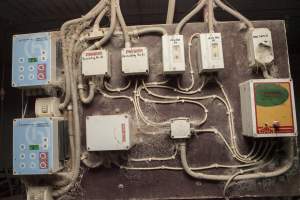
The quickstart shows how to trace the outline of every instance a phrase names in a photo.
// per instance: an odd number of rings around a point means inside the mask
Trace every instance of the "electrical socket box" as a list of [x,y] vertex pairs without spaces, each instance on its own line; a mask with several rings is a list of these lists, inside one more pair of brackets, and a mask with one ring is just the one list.
[[185,62],[185,54],[184,43],[184,39],[183,35],[164,35],[162,37],[163,65],[163,70],[165,74],[181,74],[185,72],[186,65]]
[[53,174],[61,169],[59,154],[60,145],[59,136],[64,129],[64,122],[63,118],[54,118],[45,117],[41,118],[31,118],[15,119],[13,123],[13,175],[42,175]]
[[107,50],[101,49],[102,50],[84,51],[82,54],[82,58],[81,56],[82,62],[82,74],[85,76],[105,76],[109,77],[111,76],[111,72],[110,59],[109,53]]
[[45,32],[43,33],[38,33],[17,35],[13,36],[13,42],[12,65],[12,87],[31,87],[31,88],[47,86],[56,85],[59,78],[57,67],[57,52],[58,32]]
[[149,72],[149,64],[148,51],[146,47],[134,47],[130,48],[126,48],[122,49],[121,55],[122,63],[122,72],[127,75],[147,75]]
[[171,122],[171,138],[174,139],[181,139],[190,138],[191,136],[191,126],[190,119],[188,118],[178,118],[176,119],[172,119]]
[[59,109],[60,101],[60,99],[56,97],[50,97],[48,98],[37,98],[35,104],[35,111],[36,117],[61,117],[62,115]]
[[224,69],[224,59],[223,55],[222,38],[221,33],[206,33],[204,34],[200,34],[199,46],[198,51],[198,55],[199,73],[212,72],[218,71]]
[[260,138],[265,137],[280,137],[297,136],[297,127],[295,106],[293,84],[290,79],[258,79],[254,80],[251,80],[241,84],[240,83],[241,106],[242,115],[243,135],[247,136]]
[[134,140],[134,133],[133,133],[131,117],[126,114],[119,115],[112,115],[90,116],[86,117],[86,133],[87,151],[106,151],[125,150],[129,150],[133,146]]
[[52,193],[52,189],[49,187],[33,186],[29,186],[27,192],[27,200],[53,200]]
[[265,65],[272,63],[274,60],[274,52],[273,48],[272,35],[270,30],[266,28],[256,28],[252,30],[250,30],[248,37],[248,55],[250,66]]

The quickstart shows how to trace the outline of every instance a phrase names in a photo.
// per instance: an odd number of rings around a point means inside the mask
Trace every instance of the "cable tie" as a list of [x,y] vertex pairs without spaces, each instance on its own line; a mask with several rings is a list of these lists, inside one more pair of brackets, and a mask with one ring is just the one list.
[[185,103],[185,100],[183,99],[179,101],[182,103]]
[[84,89],[84,88],[83,84],[78,84],[78,89]]

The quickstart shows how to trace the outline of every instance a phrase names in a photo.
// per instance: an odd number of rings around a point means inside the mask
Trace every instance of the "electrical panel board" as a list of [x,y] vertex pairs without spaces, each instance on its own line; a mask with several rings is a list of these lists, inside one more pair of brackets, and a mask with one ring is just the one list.
[[86,51],[82,53],[82,74],[85,76],[106,76],[110,77],[111,76],[111,72],[110,59],[109,52],[106,50],[102,49],[100,50]]
[[59,135],[63,129],[63,118],[54,118],[45,117],[41,118],[31,118],[15,119],[13,125],[13,175],[35,175],[52,174],[60,170],[59,151]]
[[58,79],[57,68],[57,43],[58,39],[57,37],[57,33],[53,32],[46,32],[42,33],[27,34],[19,35],[15,35],[13,38],[13,44],[12,67],[12,87],[40,87],[44,86],[55,85]]
[[191,136],[191,126],[190,119],[186,118],[178,118],[176,119],[172,119],[171,122],[171,138],[174,139],[181,139],[190,138]]
[[213,72],[224,69],[224,59],[223,55],[222,38],[221,33],[209,33],[205,34],[200,34],[200,43],[199,41],[200,46],[198,49],[198,55],[199,71],[200,73],[207,72]]
[[122,49],[121,55],[122,59],[122,72],[126,75],[145,75],[149,73],[149,64],[148,51],[146,47],[135,47],[131,48],[126,48]]
[[129,150],[133,146],[134,140],[134,135],[132,127],[131,117],[125,113],[121,115],[112,115],[90,116],[86,117],[86,137],[87,147],[88,151],[104,151],[125,150]]
[[181,74],[185,72],[185,58],[184,43],[184,39],[183,35],[174,35],[168,36],[170,35],[164,35],[162,38],[163,61],[163,70],[165,74]]
[[293,85],[292,81],[289,79],[259,79],[255,80],[251,80],[241,84],[240,87],[243,133],[245,136],[256,137],[274,137],[297,136],[297,127],[295,111],[295,107]]
[[274,52],[273,48],[272,35],[270,30],[266,28],[257,28],[255,29],[254,29],[249,32],[248,41],[248,54],[249,58],[250,66],[264,65],[272,63],[274,60]]

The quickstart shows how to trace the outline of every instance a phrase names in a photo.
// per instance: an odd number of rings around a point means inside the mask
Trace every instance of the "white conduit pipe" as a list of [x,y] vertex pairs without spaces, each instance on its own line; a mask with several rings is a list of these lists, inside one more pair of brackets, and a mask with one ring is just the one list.
[[181,31],[185,24],[195,15],[203,8],[207,1],[208,0],[201,0],[199,4],[187,15],[179,22],[176,28],[175,32],[176,34],[180,34]]
[[[294,145],[293,140],[290,140],[290,144],[288,144],[289,149],[288,152],[289,156],[288,159],[288,163],[278,169],[271,172],[258,172],[250,174],[240,175],[238,175],[233,179],[238,180],[254,179],[263,178],[268,178],[278,176],[283,174],[287,172],[293,166],[294,158]],[[194,178],[215,181],[227,181],[232,178],[232,175],[214,175],[197,172],[194,172],[189,166],[187,161],[186,144],[187,143],[182,143],[180,144],[180,148],[181,154],[180,152],[181,158],[181,162],[184,169],[187,174]]]
[[65,97],[63,103],[61,103],[59,107],[60,109],[64,109],[68,104],[71,98],[70,89],[70,69],[67,50],[68,49],[66,45],[66,34],[68,27],[75,24],[80,23],[83,21],[86,21],[94,17],[102,10],[103,10],[108,2],[108,0],[105,0],[101,1],[86,15],[81,18],[71,20],[63,24],[60,31],[61,31],[62,46],[63,56],[63,63],[65,71],[66,82],[65,91]]
[[106,6],[101,12],[96,19],[94,23],[93,30],[94,31],[96,31],[100,29],[100,24],[102,20],[109,10],[108,6],[107,8]]
[[127,30],[127,26],[125,22],[124,17],[123,17],[120,5],[120,0],[116,0],[117,8],[117,16],[122,30],[124,35],[125,45],[126,48],[130,48],[131,47],[131,43],[129,35]]
[[90,81],[89,82],[89,91],[87,96],[85,95],[85,91],[83,85],[81,84],[78,85],[80,99],[82,103],[87,104],[91,103],[95,95],[96,84],[94,82]]
[[215,0],[215,3],[221,8],[232,15],[237,18],[243,22],[247,25],[249,29],[254,29],[254,27],[251,21],[249,20],[238,12],[232,9],[221,1],[222,0]]
[[152,33],[157,33],[162,35],[166,35],[169,33],[166,31],[167,30],[161,27],[144,27],[146,28],[137,29],[128,33],[130,34],[128,35],[137,36],[143,35],[147,34]]
[[90,47],[86,50],[93,50],[99,48],[104,44],[111,38],[116,27],[117,21],[116,4],[116,0],[111,0],[111,23],[110,27],[108,31],[103,38],[99,41],[95,43]]
[[214,32],[214,9],[213,0],[208,0],[207,5],[208,3],[208,22],[209,32],[212,33]]
[[81,134],[80,125],[79,114],[78,101],[77,99],[78,95],[76,86],[76,82],[73,71],[70,75],[71,87],[72,101],[73,109],[74,129],[75,143],[74,141],[75,154],[74,167],[72,170],[72,178],[69,184],[68,185],[53,192],[53,197],[57,197],[61,196],[66,193],[74,187],[80,172],[80,164],[81,144]]
[[176,2],[176,0],[169,0],[168,4],[168,8],[167,15],[166,24],[173,24],[175,12]]

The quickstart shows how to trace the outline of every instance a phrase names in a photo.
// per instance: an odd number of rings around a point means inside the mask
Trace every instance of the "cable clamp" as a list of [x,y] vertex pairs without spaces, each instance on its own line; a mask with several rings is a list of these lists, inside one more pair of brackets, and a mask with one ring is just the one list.
[[78,89],[84,89],[84,88],[83,84],[78,84]]

